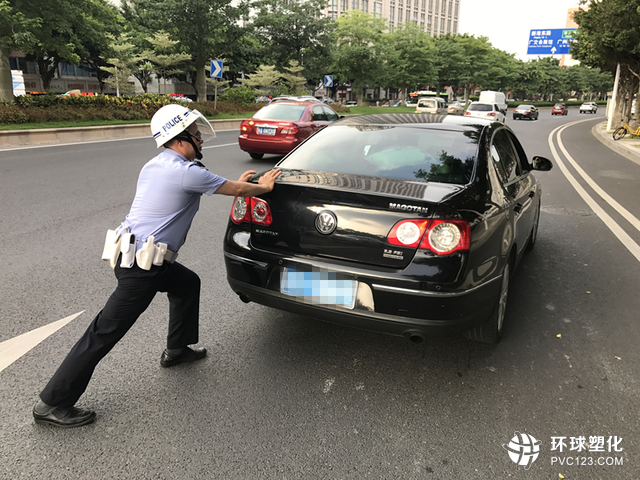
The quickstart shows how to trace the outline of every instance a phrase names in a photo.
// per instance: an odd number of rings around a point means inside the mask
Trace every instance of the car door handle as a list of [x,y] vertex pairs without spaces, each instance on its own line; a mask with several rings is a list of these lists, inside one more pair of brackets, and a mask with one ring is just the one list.
[[517,213],[521,213],[521,212],[523,208],[523,204],[519,203],[515,203],[517,204],[514,207],[514,211]]

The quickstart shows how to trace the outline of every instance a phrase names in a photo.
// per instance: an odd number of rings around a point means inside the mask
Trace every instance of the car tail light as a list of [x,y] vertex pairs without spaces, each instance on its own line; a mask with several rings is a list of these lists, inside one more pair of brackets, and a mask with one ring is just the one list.
[[239,224],[245,222],[253,223],[263,225],[270,225],[272,222],[272,217],[270,208],[267,202],[261,199],[254,197],[235,197],[232,207],[231,214],[231,218],[233,222]]
[[471,112],[467,110],[464,114],[468,116],[472,115],[471,114]]
[[469,225],[467,221],[462,220],[436,219],[430,223],[426,233],[423,238],[419,248],[429,250],[438,255],[447,255],[457,251],[469,251],[470,235]]
[[254,122],[249,120],[250,121],[245,120],[241,123],[240,128],[242,133],[249,133],[252,131]]
[[487,116],[492,117],[496,116],[496,113],[495,112],[491,112],[487,114]]
[[255,197],[251,197],[250,201],[251,211],[251,219],[252,223],[263,225],[270,225],[272,221],[271,213],[269,205],[263,200]]
[[281,128],[281,133],[285,135],[292,134],[297,134],[298,132],[298,126],[295,124],[290,124],[286,125],[282,125]]
[[526,110],[525,113],[531,113],[531,110]]
[[387,240],[390,244],[405,247],[417,247],[424,234],[424,233],[429,222],[428,220],[402,220],[394,225],[387,238]]
[[231,218],[234,223],[241,223],[246,221],[248,222],[250,221],[248,213],[248,198],[242,197],[235,197],[232,207],[231,214]]

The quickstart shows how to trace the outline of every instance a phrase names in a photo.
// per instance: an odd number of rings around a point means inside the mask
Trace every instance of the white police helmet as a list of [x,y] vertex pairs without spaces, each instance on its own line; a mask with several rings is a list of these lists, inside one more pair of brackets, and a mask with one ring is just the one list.
[[159,109],[153,116],[150,124],[153,137],[155,140],[158,148],[185,131],[193,123],[197,124],[200,137],[204,142],[216,136],[214,129],[206,118],[201,113],[196,110],[191,110],[181,105],[173,104],[169,104]]

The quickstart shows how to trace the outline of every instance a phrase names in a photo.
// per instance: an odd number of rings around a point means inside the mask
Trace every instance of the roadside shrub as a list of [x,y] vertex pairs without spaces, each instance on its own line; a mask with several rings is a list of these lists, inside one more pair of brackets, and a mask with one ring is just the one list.
[[0,124],[15,124],[26,123],[29,121],[27,116],[24,111],[15,105],[7,104],[2,104],[0,107]]
[[241,87],[233,88],[228,89],[220,98],[222,102],[228,102],[237,104],[245,106],[255,103],[255,92],[250,87],[246,86]]

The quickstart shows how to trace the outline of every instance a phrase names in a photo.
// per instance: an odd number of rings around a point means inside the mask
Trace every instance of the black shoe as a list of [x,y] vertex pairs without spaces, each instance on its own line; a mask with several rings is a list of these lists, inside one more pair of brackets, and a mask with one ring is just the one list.
[[168,353],[166,349],[162,354],[161,358],[160,363],[162,367],[171,367],[178,364],[186,362],[190,362],[201,359],[205,357],[207,352],[206,348],[202,347],[196,348],[185,347],[182,352],[178,355],[172,355]]
[[89,424],[95,420],[96,414],[94,411],[86,410],[82,410],[75,407],[52,407],[47,405],[40,401],[33,409],[33,416],[36,423],[43,424],[48,424],[64,428],[77,427]]

